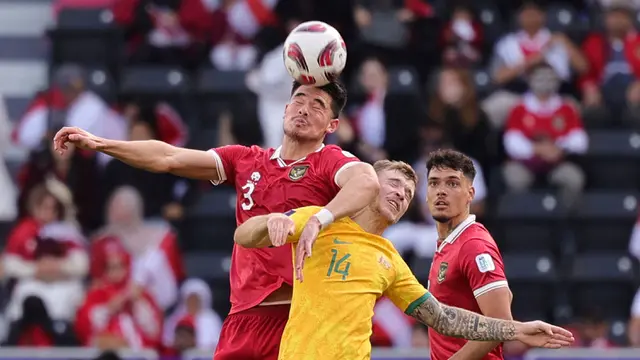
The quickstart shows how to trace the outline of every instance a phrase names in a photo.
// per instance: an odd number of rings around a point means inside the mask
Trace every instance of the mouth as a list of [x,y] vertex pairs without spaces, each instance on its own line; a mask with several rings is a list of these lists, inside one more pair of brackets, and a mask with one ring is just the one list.
[[399,205],[396,201],[392,200],[387,200],[387,201],[390,205],[396,212],[399,211]]
[[304,117],[300,116],[298,116],[291,119],[293,120],[295,125],[298,126],[303,126],[307,125],[307,121]]
[[447,207],[448,205],[448,203],[446,201],[442,200],[437,200],[434,204],[435,208],[438,209],[443,209]]

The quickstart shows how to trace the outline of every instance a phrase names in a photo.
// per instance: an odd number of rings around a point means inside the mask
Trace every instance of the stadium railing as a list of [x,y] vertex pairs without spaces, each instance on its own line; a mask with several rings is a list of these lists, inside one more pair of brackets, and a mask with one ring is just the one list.
[[[90,360],[96,358],[102,351],[92,348],[81,348],[77,347],[71,348],[38,348],[16,347],[2,347],[0,350],[0,360]],[[160,356],[153,350],[120,350],[116,352],[124,360],[158,360]],[[208,360],[212,360],[210,355]]]
[[[557,350],[534,349],[526,353],[522,360],[613,360],[617,359],[632,360],[640,360],[640,349],[627,348],[613,349],[596,349],[577,348]],[[32,348],[4,347],[0,350],[0,360],[90,360],[95,358],[100,354],[100,350],[89,348]],[[392,349],[374,348],[372,352],[372,360],[409,360],[420,359],[425,360],[429,359],[428,351],[421,349]],[[118,355],[124,360],[159,360],[158,354],[152,350],[118,350]],[[190,350],[183,355],[182,360],[211,360],[213,354],[211,350]]]
[[640,360],[640,349],[636,348],[601,349],[585,348],[572,348],[570,349],[551,350],[549,349],[534,349],[527,352],[524,357],[524,360],[565,360],[569,359],[574,360],[614,360],[612,359]]

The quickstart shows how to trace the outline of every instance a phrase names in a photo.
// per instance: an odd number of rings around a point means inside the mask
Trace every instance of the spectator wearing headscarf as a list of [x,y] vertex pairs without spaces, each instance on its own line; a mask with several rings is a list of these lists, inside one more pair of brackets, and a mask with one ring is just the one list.
[[197,279],[190,279],[185,281],[180,290],[180,301],[175,311],[167,318],[164,329],[163,342],[166,347],[175,349],[178,327],[191,324],[195,335],[195,346],[197,349],[212,350],[216,348],[222,325],[222,321],[220,317],[212,308],[212,297],[210,288],[203,280]]
[[117,189],[110,198],[107,208],[107,225],[97,233],[91,245],[91,274],[92,280],[99,282],[107,268],[107,251],[112,241],[118,242],[132,259],[132,274],[133,282],[147,290],[162,309],[166,310],[175,304],[178,299],[178,285],[184,278],[184,269],[177,243],[176,235],[169,226],[161,222],[145,222],[143,216],[143,201],[138,191],[131,187],[126,186]]

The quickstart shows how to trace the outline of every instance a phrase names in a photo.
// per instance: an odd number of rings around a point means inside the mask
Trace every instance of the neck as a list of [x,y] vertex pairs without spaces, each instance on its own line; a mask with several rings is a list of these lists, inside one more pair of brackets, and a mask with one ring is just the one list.
[[382,217],[378,214],[373,212],[367,207],[355,215],[353,219],[362,229],[369,233],[377,235],[382,235],[389,225],[388,221]]
[[535,94],[539,101],[544,102],[548,101],[552,96],[552,94],[548,93],[541,93],[539,94]]
[[450,235],[453,230],[469,216],[469,210],[467,210],[445,222],[440,222],[436,221],[436,226],[438,234],[438,242],[443,241],[446,237]]
[[527,29],[529,30],[524,30],[526,34],[530,37],[534,37],[539,31],[539,29]]
[[66,175],[70,167],[70,165],[68,161],[56,161],[54,167],[55,165],[55,169],[59,174]]
[[282,143],[280,154],[280,158],[287,160],[296,160],[307,156],[315,151],[322,146],[322,141],[310,142],[301,142],[292,138],[285,136]]

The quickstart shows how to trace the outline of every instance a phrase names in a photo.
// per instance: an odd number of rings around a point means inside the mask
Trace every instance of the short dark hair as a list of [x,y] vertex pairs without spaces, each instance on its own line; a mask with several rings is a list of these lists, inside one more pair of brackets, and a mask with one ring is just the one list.
[[[325,92],[331,97],[332,101],[331,107],[333,114],[333,118],[338,118],[340,114],[344,108],[347,102],[347,91],[345,87],[340,81],[336,80],[324,85],[318,88]],[[302,84],[296,81],[295,80],[292,85],[291,97],[296,91]]]
[[433,168],[440,169],[450,169],[462,172],[464,176],[473,181],[476,175],[475,167],[473,161],[467,156],[461,152],[449,149],[440,149],[429,153],[429,159],[427,162],[427,168],[428,174]]

